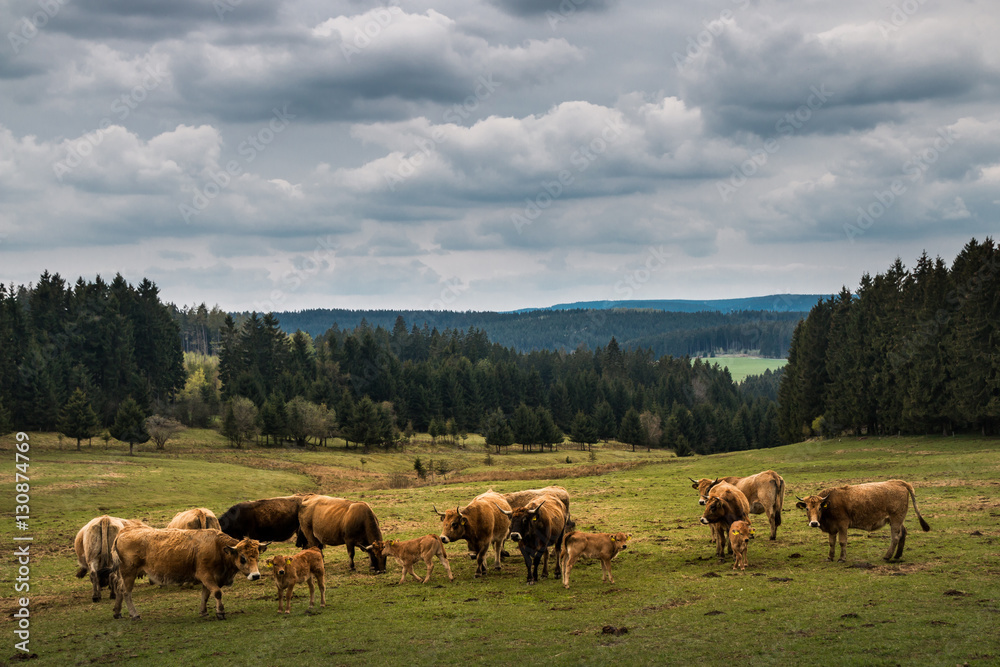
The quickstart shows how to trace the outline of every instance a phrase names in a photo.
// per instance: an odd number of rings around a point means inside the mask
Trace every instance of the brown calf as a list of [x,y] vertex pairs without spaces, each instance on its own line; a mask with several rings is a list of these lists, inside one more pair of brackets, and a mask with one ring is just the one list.
[[283,613],[290,614],[290,604],[295,584],[304,582],[308,584],[310,593],[309,607],[314,607],[314,586],[312,580],[314,576],[321,594],[321,606],[325,608],[325,568],[322,554],[316,546],[302,551],[294,556],[290,557],[277,555],[265,561],[272,566],[278,591],[279,613],[282,613],[282,603],[284,594],[285,609]]
[[849,528],[872,531],[882,528],[886,523],[890,523],[891,539],[889,547],[883,558],[889,560],[894,557],[899,560],[902,555],[906,537],[906,530],[903,524],[911,499],[922,529],[929,532],[930,527],[919,513],[912,485],[902,480],[898,480],[838,487],[821,491],[816,495],[798,499],[797,507],[806,510],[809,526],[819,528],[829,535],[829,561],[833,560],[836,542],[839,536],[840,548],[840,562],[846,561],[846,545]]
[[[385,541],[379,540],[369,546],[359,545],[359,547],[369,553],[376,552],[380,557],[393,556],[402,568],[402,575],[399,584],[404,583],[408,572],[416,580],[426,584],[429,580],[434,566],[433,559],[436,555],[444,567],[450,581],[454,580],[444,545],[439,537],[435,535],[428,535],[406,541],[392,540]],[[423,560],[426,566],[426,576],[422,579],[413,571],[413,565],[419,560]]]
[[627,543],[632,534],[620,533],[613,534],[607,533],[586,533],[574,531],[565,535],[560,554],[560,559],[562,571],[562,581],[565,588],[569,588],[569,574],[572,567],[580,557],[600,559],[602,567],[602,583],[606,578],[610,583],[614,583],[611,568],[611,560],[621,551],[627,548]]
[[736,521],[730,526],[729,535],[729,539],[732,551],[734,555],[734,562],[733,569],[739,568],[744,572],[748,564],[747,552],[748,542],[753,536],[753,529],[750,524],[744,521]]

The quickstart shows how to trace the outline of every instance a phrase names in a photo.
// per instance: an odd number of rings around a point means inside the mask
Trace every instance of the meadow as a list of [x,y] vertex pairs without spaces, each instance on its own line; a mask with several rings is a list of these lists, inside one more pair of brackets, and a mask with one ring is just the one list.
[[[771,449],[678,459],[666,451],[632,452],[618,446],[596,445],[593,456],[570,445],[551,453],[493,455],[491,466],[475,436],[461,444],[417,442],[399,452],[381,453],[342,448],[233,450],[211,431],[187,431],[159,452],[143,444],[131,458],[119,443],[76,446],[51,434],[30,434],[31,520],[31,650],[39,666],[114,663],[170,665],[237,664],[272,665],[421,664],[674,664],[917,665],[994,664],[1000,663],[1000,496],[1000,448],[997,440],[971,437],[874,438],[815,441]],[[400,568],[390,560],[387,575],[369,575],[366,558],[358,557],[359,572],[349,572],[344,547],[326,547],[327,608],[307,612],[308,588],[297,586],[290,616],[278,615],[274,580],[264,568],[261,582],[237,581],[223,592],[228,621],[198,616],[199,589],[138,584],[133,595],[142,620],[114,620],[106,590],[99,604],[92,603],[89,579],[76,579],[72,537],[86,521],[103,513],[164,525],[178,510],[204,505],[219,514],[237,501],[308,491],[365,500],[373,507],[387,536],[407,538],[440,531],[433,509],[462,505],[488,487],[504,492],[552,483],[568,488],[572,498],[571,511],[580,530],[631,532],[630,547],[613,562],[615,584],[602,583],[600,563],[582,560],[574,569],[568,591],[553,577],[527,587],[523,562],[511,545],[501,573],[475,580],[464,542],[447,547],[457,581],[450,584],[438,565],[429,584],[396,584]],[[901,477],[914,484],[920,508],[933,531],[922,533],[910,508],[906,552],[901,562],[882,562],[890,532],[850,532],[847,564],[826,562],[827,536],[808,527],[794,500],[828,486]],[[774,543],[766,540],[766,522],[760,514],[745,574],[717,561],[689,477],[755,473],[771,467],[786,479],[785,518]],[[0,570],[6,641],[0,659],[14,665],[23,657],[13,648],[14,567]],[[447,461],[450,473],[420,482],[412,471],[414,458]],[[13,490],[2,505],[8,546],[13,523]],[[14,435],[0,437],[0,451],[14,469]],[[291,542],[271,545],[268,554],[298,552]],[[13,472],[5,472],[5,489],[13,489]]]
[[783,367],[787,364],[787,359],[723,355],[709,358],[703,358],[702,361],[713,365],[717,364],[721,367],[728,368],[734,383],[741,383],[747,376],[763,374],[765,370],[773,371]]

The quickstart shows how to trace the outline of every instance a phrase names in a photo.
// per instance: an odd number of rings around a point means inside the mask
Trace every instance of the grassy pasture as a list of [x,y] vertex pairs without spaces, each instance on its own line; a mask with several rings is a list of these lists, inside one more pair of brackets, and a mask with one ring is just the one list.
[[763,374],[765,370],[777,370],[787,364],[787,359],[783,359],[737,356],[727,356],[723,355],[710,358],[702,358],[703,362],[728,368],[734,383],[742,382],[747,376]]
[[[383,454],[344,450],[229,449],[214,433],[190,431],[158,453],[143,445],[134,458],[119,446],[82,448],[48,434],[31,434],[32,531],[31,648],[42,666],[98,663],[307,665],[376,664],[723,664],[997,664],[1000,660],[1000,497],[1000,449],[996,440],[972,438],[872,438],[803,443],[775,449],[680,459],[664,454],[598,447],[596,461],[581,451],[500,455],[487,467],[482,449],[471,437],[465,448],[419,442],[402,453]],[[137,584],[134,594],[141,621],[112,620],[110,600],[91,603],[89,580],[76,580],[72,540],[80,525],[102,513],[143,519],[162,527],[177,510],[203,505],[219,513],[237,501],[305,490],[364,499],[374,507],[387,536],[406,538],[439,531],[432,509],[463,504],[489,486],[503,492],[547,484],[556,482],[568,488],[579,529],[632,532],[631,546],[614,561],[615,584],[602,583],[600,563],[583,561],[574,568],[569,591],[551,578],[529,588],[519,556],[504,563],[503,572],[477,581],[462,542],[447,548],[457,580],[450,584],[438,565],[429,584],[397,584],[399,568],[390,562],[388,575],[368,575],[367,559],[358,554],[359,573],[349,573],[344,547],[326,548],[328,607],[306,614],[308,587],[297,586],[291,616],[278,616],[273,579],[267,572],[261,582],[238,581],[224,592],[228,621],[198,617],[199,590]],[[922,533],[911,510],[906,554],[900,563],[883,563],[889,529],[869,534],[851,530],[847,565],[826,562],[827,536],[807,526],[793,499],[830,485],[895,478],[914,482],[920,507],[933,532]],[[785,519],[775,542],[768,542],[760,520],[745,574],[717,562],[687,477],[753,473],[771,467],[786,479]],[[423,460],[445,458],[456,471],[423,485],[394,489],[418,454]],[[5,637],[12,638],[14,568],[0,569]],[[12,532],[13,491],[2,506],[6,535]],[[14,464],[13,436],[0,438],[0,452]],[[0,661],[16,662],[13,638],[0,651]],[[296,553],[293,543],[273,544],[273,553]],[[603,627],[628,628],[625,634],[605,634]],[[12,489],[12,472],[5,472],[5,488]]]

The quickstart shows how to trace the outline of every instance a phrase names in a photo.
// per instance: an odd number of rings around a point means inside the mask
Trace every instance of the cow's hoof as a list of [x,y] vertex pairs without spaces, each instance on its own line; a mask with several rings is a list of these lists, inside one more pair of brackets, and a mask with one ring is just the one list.
[[846,559],[842,558],[841,558],[836,562],[845,563],[846,563]]
[[226,616],[224,612],[222,613],[218,613],[216,614],[217,620],[226,620]]
[[137,614],[135,615],[130,617],[131,622],[132,621],[136,621],[141,620],[141,615]]
[[98,596],[96,597],[92,597],[92,601],[95,603],[99,602],[100,601],[100,597]]
[[113,616],[114,619],[119,619],[122,617],[120,613],[114,613]]

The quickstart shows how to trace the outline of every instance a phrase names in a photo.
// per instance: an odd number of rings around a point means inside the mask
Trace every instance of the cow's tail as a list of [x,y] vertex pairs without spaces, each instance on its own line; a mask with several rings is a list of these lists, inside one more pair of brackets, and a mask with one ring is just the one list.
[[103,567],[98,571],[98,575],[103,578],[107,578],[115,574],[119,571],[121,562],[120,556],[117,549],[117,542],[120,532],[110,544],[108,548],[108,565]]
[[784,480],[779,476],[778,480],[775,482],[776,486],[775,518],[775,526],[778,527],[781,525],[782,518],[783,502],[785,489]]
[[207,515],[203,512],[198,512],[198,516],[200,527],[200,529],[204,529],[208,528],[207,521]]
[[917,506],[917,502],[913,488],[911,484],[906,483],[906,487],[913,505],[914,510],[917,515],[922,530],[926,532],[931,530],[929,525],[921,515]]

